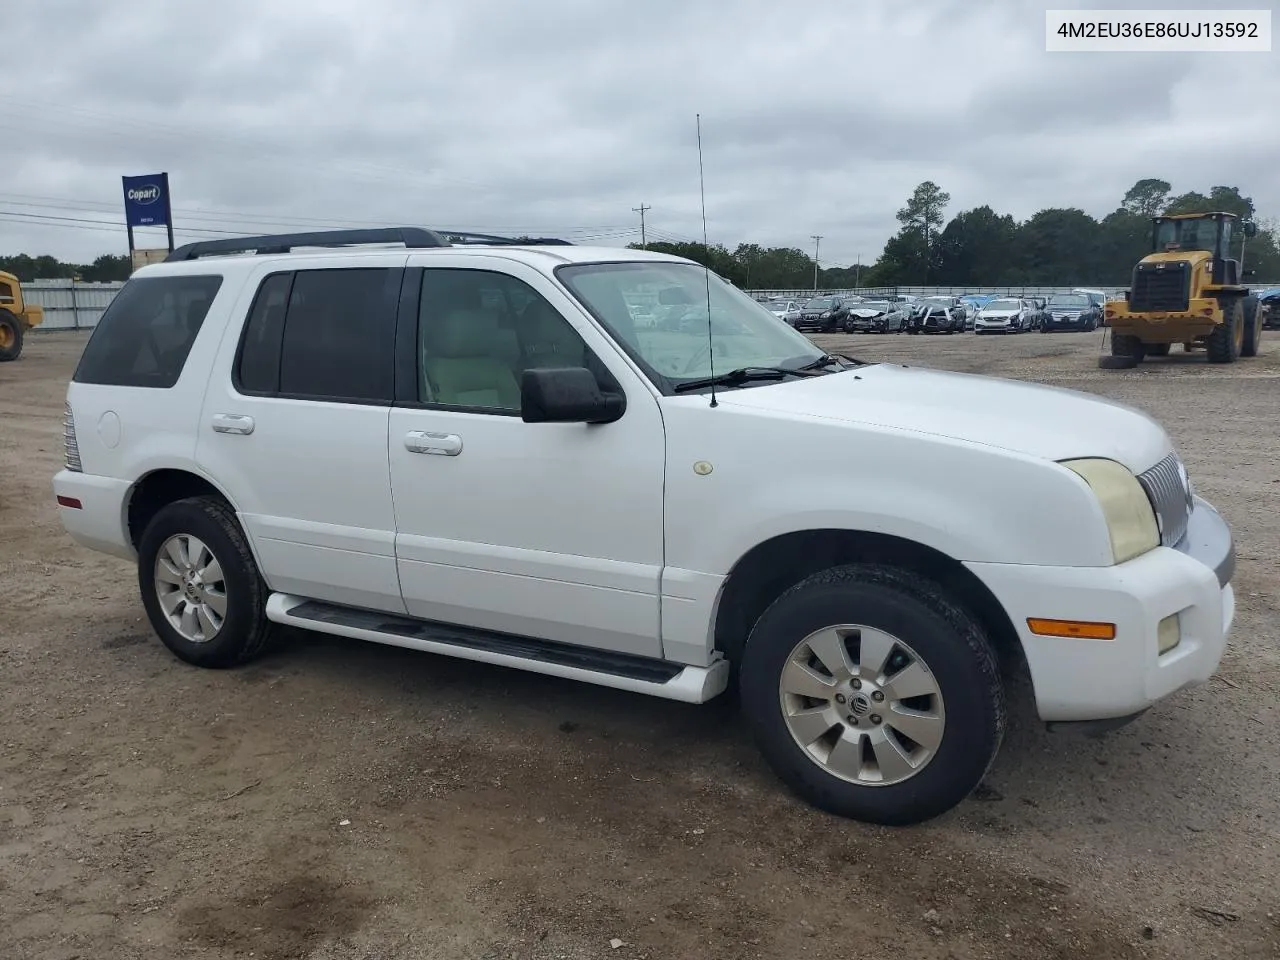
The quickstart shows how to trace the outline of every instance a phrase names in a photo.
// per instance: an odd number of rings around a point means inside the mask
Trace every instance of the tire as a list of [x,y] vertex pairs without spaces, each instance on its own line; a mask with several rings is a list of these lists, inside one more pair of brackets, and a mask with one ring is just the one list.
[[1110,339],[1111,356],[1126,358],[1133,361],[1131,366],[1141,362],[1144,358],[1146,353],[1146,345],[1136,336],[1131,335],[1117,334],[1113,332]]
[[[146,527],[138,547],[138,578],[143,604],[154,631],[174,655],[188,663],[207,668],[225,668],[245,663],[261,653],[271,638],[273,626],[264,615],[269,592],[230,506],[220,499],[206,496],[180,500],[163,507]],[[199,640],[186,635],[171,622],[162,605],[156,573],[163,549],[170,576],[184,574],[184,564],[178,562],[185,552],[196,570],[200,569],[199,557],[189,557],[190,552],[201,552],[195,542],[202,544],[221,568],[221,580],[207,580],[205,584],[222,583],[221,592],[214,588],[208,595],[221,596],[224,615],[209,639]],[[179,595],[175,613],[198,608]],[[168,546],[176,537],[187,548],[171,554]],[[186,591],[171,579],[169,583],[177,593]],[[217,614],[216,603],[202,605]]]
[[1243,310],[1245,326],[1241,356],[1246,357],[1257,357],[1260,348],[1262,336],[1262,324],[1257,296],[1249,295],[1243,300]]
[[1105,355],[1098,358],[1098,367],[1102,369],[1114,370],[1123,369],[1132,369],[1137,367],[1140,361],[1132,357],[1111,355],[1110,357]]
[[1206,342],[1209,363],[1233,363],[1241,356],[1245,338],[1243,306],[1240,298],[1230,297],[1219,301],[1224,314],[1224,321],[1215,327]]
[[1153,343],[1144,345],[1145,354],[1152,356],[1159,356],[1161,357],[1169,355],[1172,344],[1166,343]]
[[16,360],[22,353],[26,328],[25,323],[20,317],[5,309],[0,309],[0,362],[6,362]]
[[[998,752],[1006,724],[1005,696],[995,654],[981,627],[933,583],[893,567],[855,563],[810,575],[774,601],[755,624],[743,652],[739,682],[740,699],[747,723],[767,763],[793,792],[820,810],[865,822],[898,826],[919,823],[941,815],[963,801],[981,782]],[[828,706],[814,713],[814,700],[783,690],[784,676],[791,678],[790,687],[820,694],[836,689],[830,675],[798,663],[817,645],[828,662],[837,663],[841,643],[847,665],[872,641],[883,666],[859,679],[850,676],[837,694],[817,698]],[[887,669],[891,680],[912,679],[911,690],[931,690],[929,698],[913,695],[907,711],[877,704],[895,704],[894,691],[884,677]],[[840,744],[846,775],[834,773],[819,756]],[[788,722],[788,711],[810,712],[815,722]],[[835,630],[849,625],[858,653]],[[890,771],[881,771],[873,758],[892,762]],[[903,778],[890,783],[873,781],[896,773]],[[906,728],[918,739],[901,740]],[[857,742],[864,752],[845,753]]]

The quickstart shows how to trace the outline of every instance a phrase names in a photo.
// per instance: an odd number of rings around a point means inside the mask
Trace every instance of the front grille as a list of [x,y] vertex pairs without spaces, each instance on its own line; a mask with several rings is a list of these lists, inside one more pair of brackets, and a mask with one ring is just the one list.
[[1186,533],[1190,510],[1190,497],[1183,467],[1175,454],[1171,454],[1137,477],[1146,492],[1156,514],[1163,546],[1175,546]]
[[1137,312],[1168,311],[1186,311],[1189,304],[1190,264],[1186,262],[1140,264],[1136,267],[1129,297],[1129,310]]

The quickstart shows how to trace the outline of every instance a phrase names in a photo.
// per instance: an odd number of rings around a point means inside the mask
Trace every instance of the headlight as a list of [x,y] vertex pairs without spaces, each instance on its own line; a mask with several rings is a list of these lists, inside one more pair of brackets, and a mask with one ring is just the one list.
[[1157,547],[1161,541],[1155,513],[1144,489],[1131,471],[1116,461],[1090,458],[1062,461],[1062,465],[1072,470],[1086,482],[1097,497],[1108,526],[1114,563],[1122,563]]

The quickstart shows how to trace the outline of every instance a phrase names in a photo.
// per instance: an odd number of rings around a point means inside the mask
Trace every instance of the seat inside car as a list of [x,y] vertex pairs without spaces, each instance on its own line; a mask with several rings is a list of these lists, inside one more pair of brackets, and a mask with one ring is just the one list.
[[423,370],[433,391],[432,398],[435,402],[464,406],[491,407],[515,410],[520,408],[520,387],[511,359],[519,353],[515,331],[502,326],[496,313],[479,307],[449,306],[429,319],[424,340]]

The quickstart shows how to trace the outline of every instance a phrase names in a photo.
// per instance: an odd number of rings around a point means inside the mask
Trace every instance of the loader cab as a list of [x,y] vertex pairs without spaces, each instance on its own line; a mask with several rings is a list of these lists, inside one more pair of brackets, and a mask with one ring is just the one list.
[[1228,213],[1213,213],[1153,217],[1152,250],[1156,254],[1201,251],[1208,253],[1212,261],[1212,282],[1216,285],[1238,285],[1242,275],[1240,259],[1232,259],[1233,245],[1239,236],[1249,237],[1256,234],[1256,226],[1251,222],[1241,223],[1239,216]]

